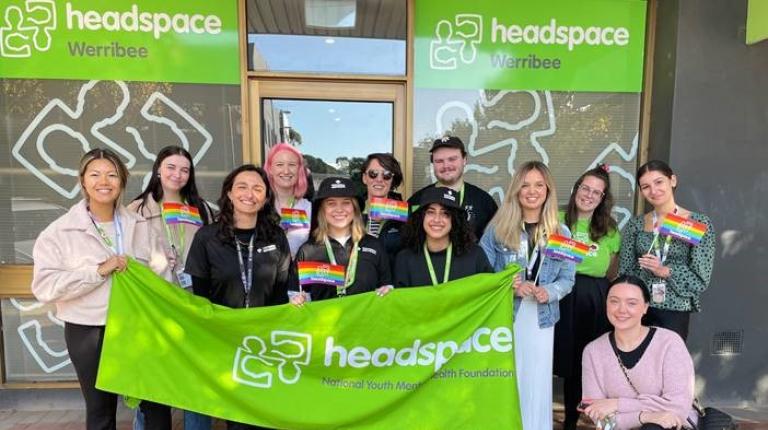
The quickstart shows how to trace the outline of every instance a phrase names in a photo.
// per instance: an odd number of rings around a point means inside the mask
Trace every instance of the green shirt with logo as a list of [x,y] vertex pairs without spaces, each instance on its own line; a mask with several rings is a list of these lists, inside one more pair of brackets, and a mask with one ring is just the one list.
[[[576,273],[594,277],[605,277],[611,261],[611,257],[619,253],[621,242],[621,234],[616,230],[612,231],[595,242],[590,239],[589,230],[590,219],[578,219],[573,228],[570,227],[573,239],[591,246],[588,254],[581,263],[576,266]],[[564,213],[560,211],[560,220],[564,223]]]

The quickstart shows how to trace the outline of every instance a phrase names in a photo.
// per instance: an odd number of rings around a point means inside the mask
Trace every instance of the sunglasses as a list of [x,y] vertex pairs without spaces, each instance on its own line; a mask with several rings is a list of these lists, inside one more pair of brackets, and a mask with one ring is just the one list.
[[381,173],[383,180],[391,180],[393,177],[395,175],[391,172],[387,170],[379,171],[381,170],[368,170],[367,172],[367,176],[372,179],[377,179],[380,173]]

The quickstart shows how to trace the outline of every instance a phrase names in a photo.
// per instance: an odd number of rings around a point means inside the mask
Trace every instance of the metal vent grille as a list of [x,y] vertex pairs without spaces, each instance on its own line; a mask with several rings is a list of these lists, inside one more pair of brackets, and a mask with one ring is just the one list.
[[711,343],[711,355],[730,355],[741,354],[743,349],[743,330],[732,330],[726,331],[716,332],[713,336]]

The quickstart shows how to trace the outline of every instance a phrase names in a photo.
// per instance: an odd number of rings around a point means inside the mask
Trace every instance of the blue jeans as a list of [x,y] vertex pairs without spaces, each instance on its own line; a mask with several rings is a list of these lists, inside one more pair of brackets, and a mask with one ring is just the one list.
[[184,430],[211,430],[212,422],[211,417],[199,414],[195,412],[189,411],[184,411]]
[[[211,430],[212,425],[212,421],[211,417],[188,411],[184,411],[184,430]],[[133,430],[144,430],[144,416],[140,409],[137,408],[135,417],[133,423]]]

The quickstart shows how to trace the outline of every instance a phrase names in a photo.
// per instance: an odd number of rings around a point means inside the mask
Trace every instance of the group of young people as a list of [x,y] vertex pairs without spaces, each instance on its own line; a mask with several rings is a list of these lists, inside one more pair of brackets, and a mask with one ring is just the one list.
[[[109,150],[96,149],[85,154],[78,170],[84,198],[40,234],[34,249],[33,293],[40,301],[57,303],[58,317],[65,322],[65,339],[85,398],[88,429],[115,429],[116,395],[95,388],[112,273],[126,269],[126,255],[144,263],[166,279],[217,304],[235,308],[305,303],[369,292],[386,295],[399,288],[436,285],[475,274],[502,270],[512,262],[524,269],[514,283],[514,321],[516,372],[524,429],[531,430],[552,428],[552,372],[565,378],[566,428],[574,429],[581,410],[597,422],[610,422],[617,428],[671,428],[686,421],[692,396],[693,367],[685,349],[689,312],[699,311],[699,296],[709,282],[714,252],[714,233],[707,217],[679,207],[673,198],[678,179],[664,162],[653,161],[641,166],[637,176],[638,188],[654,210],[629,221],[622,234],[611,214],[613,202],[607,168],[602,165],[587,171],[576,182],[564,212],[559,211],[554,179],[546,165],[533,161],[517,167],[500,208],[488,193],[464,180],[467,152],[459,138],[447,137],[435,140],[430,151],[435,183],[415,192],[407,202],[408,220],[377,216],[378,203],[403,200],[396,190],[404,178],[398,161],[390,154],[370,154],[361,168],[365,194],[359,195],[355,184],[346,177],[328,177],[321,182],[311,201],[306,198],[311,185],[301,152],[284,142],[269,149],[263,168],[248,164],[236,168],[225,177],[215,211],[199,196],[191,155],[181,147],[165,147],[157,156],[147,188],[127,207],[122,202],[129,173],[119,158]],[[709,227],[700,244],[693,246],[659,233],[660,221],[669,213],[702,222]],[[344,266],[344,281],[335,286],[299,282],[297,268],[303,261]],[[552,235],[571,237],[590,246],[588,256],[579,264],[546,256],[545,249]],[[142,401],[135,423],[137,429],[169,429],[171,424],[170,407]],[[185,411],[186,429],[211,429],[211,418]],[[168,223],[167,210],[180,207],[193,217],[194,223]],[[231,422],[229,429],[259,428]],[[614,354],[618,361],[606,359],[605,349]],[[635,373],[633,390],[624,386]]]

